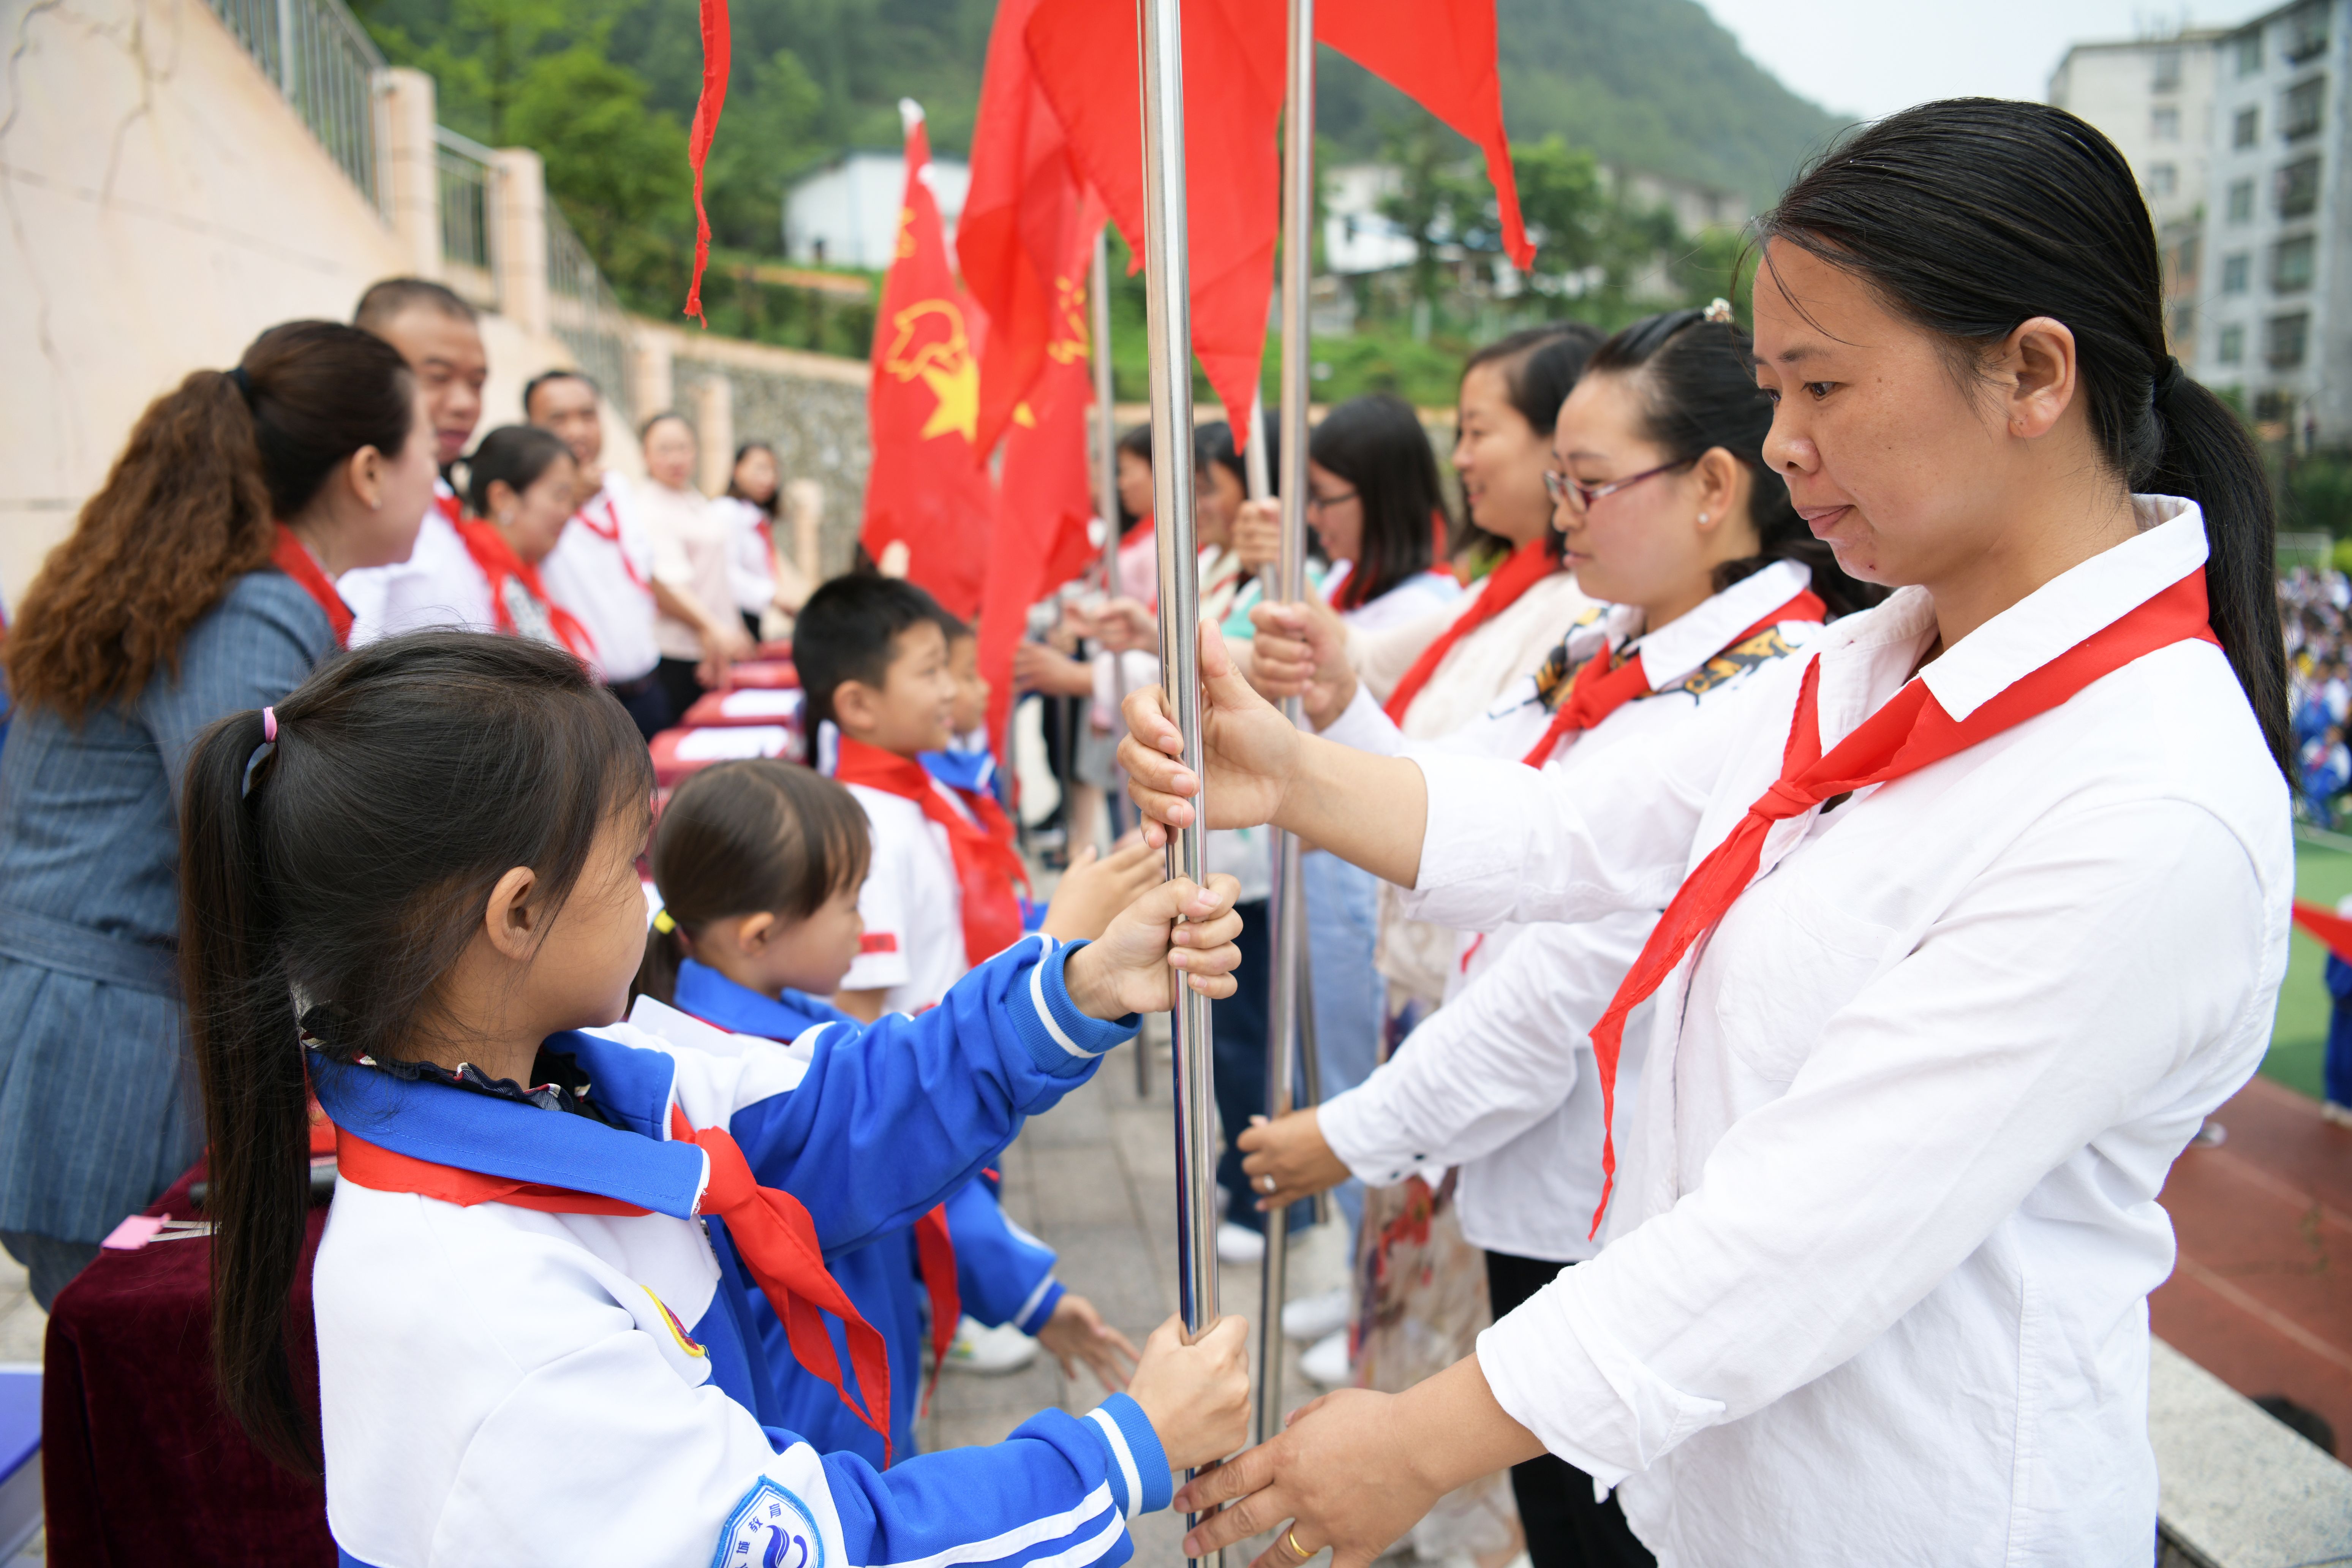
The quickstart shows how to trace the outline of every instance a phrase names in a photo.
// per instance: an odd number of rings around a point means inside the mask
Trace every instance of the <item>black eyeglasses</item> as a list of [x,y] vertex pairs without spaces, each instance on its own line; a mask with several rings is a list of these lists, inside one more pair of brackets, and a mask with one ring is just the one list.
[[1633,476],[1597,486],[1588,486],[1558,470],[1547,469],[1543,475],[1547,492],[1556,503],[1568,504],[1580,512],[1587,511],[1599,500],[1673,469],[1688,467],[1694,459],[1683,459],[1663,465]]
[[1309,493],[1306,502],[1306,509],[1310,514],[1358,499],[1359,491],[1351,490],[1342,493],[1326,496]]

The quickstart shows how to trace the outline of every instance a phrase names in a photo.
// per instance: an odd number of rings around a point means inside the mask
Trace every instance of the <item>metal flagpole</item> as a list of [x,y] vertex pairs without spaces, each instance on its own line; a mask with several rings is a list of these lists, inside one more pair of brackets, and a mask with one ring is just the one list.
[[[1120,564],[1120,505],[1118,484],[1118,435],[1115,410],[1107,226],[1095,237],[1089,282],[1092,331],[1091,352],[1097,408],[1095,440],[1097,509],[1106,526],[1102,564],[1107,599],[1116,600],[1127,594]],[[1122,775],[1113,754],[1111,787],[1106,791],[1106,808],[1114,842],[1123,828]],[[1152,1048],[1140,1034],[1134,1042],[1138,1098],[1150,1098]],[[1126,697],[1124,655],[1111,655],[1114,724]]]
[[[1284,120],[1282,233],[1279,270],[1282,355],[1281,376],[1280,502],[1283,526],[1277,585],[1279,601],[1293,604],[1304,597],[1309,347],[1307,312],[1311,262],[1309,230],[1313,212],[1314,37],[1313,0],[1288,0],[1287,64]],[[1266,1053],[1267,1116],[1277,1120],[1293,1108],[1292,1054],[1305,1005],[1305,905],[1298,840],[1289,833],[1275,834],[1271,991]],[[1261,1442],[1279,1432],[1282,1360],[1281,1314],[1286,1293],[1287,1205],[1265,1214],[1253,1436]],[[1280,706],[1294,726],[1301,720],[1301,700],[1290,697]]]
[[[1195,561],[1194,476],[1191,461],[1192,406],[1181,0],[1140,0],[1148,346],[1163,684],[1182,739],[1182,764],[1197,777],[1203,777],[1198,660],[1199,584]],[[1178,1269],[1181,1316],[1187,1334],[1196,1338],[1218,1319],[1213,1040],[1209,1000],[1186,984],[1178,985],[1172,1016]],[[1170,873],[1204,883],[1206,793],[1202,790],[1192,825],[1171,832]],[[1197,1560],[1222,1568],[1223,1553]]]

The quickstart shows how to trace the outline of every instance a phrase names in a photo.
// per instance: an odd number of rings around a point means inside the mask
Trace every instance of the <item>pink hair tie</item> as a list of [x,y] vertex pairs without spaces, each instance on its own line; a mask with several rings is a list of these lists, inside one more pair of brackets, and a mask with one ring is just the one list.
[[273,707],[266,705],[262,710],[265,731],[265,743],[272,743],[277,740],[278,728]]

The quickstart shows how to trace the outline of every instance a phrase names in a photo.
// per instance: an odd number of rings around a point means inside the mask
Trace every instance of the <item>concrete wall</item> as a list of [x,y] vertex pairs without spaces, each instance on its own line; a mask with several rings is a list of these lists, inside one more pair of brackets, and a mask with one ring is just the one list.
[[[11,373],[0,381],[0,588],[12,606],[105,474],[141,410],[194,369],[230,365],[257,332],[283,320],[346,319],[368,282],[438,265],[438,237],[395,231],[322,147],[270,80],[201,0],[0,0],[0,21],[15,59],[0,79],[0,361]],[[520,419],[520,388],[532,373],[570,360],[559,342],[492,315],[483,322],[492,376],[486,392],[485,426]],[[400,124],[431,133],[431,110],[407,103],[385,82],[376,120],[390,167],[399,168]],[[616,430],[609,445],[623,466],[635,466],[634,445]],[[410,150],[430,169],[431,147]]]

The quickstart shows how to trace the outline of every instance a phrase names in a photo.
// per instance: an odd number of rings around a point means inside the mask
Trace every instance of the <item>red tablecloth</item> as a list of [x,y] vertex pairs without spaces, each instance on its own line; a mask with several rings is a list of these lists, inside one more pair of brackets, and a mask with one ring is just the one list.
[[[282,1469],[255,1447],[218,1403],[209,1353],[209,1239],[158,1241],[134,1252],[105,1251],[58,1294],[49,1321],[45,1354],[44,1467],[48,1562],[56,1568],[169,1563],[229,1568],[331,1568],[338,1557],[326,1526],[323,1489]],[[317,1421],[318,1378],[310,1273],[328,1210],[314,1207],[289,1311],[289,1346],[296,1393]],[[202,1166],[187,1173],[147,1212],[189,1218],[194,1212],[186,1194]]]
[[788,660],[770,660],[762,659],[735,664],[730,668],[729,679],[732,687],[757,689],[797,689],[801,683],[794,665]]
[[725,691],[708,691],[694,702],[678,720],[679,729],[781,724],[798,730],[804,706],[804,694],[797,689],[747,688]]
[[697,772],[721,762],[759,757],[796,757],[803,749],[798,731],[782,724],[665,730],[654,735],[649,748],[658,786],[672,788]]

